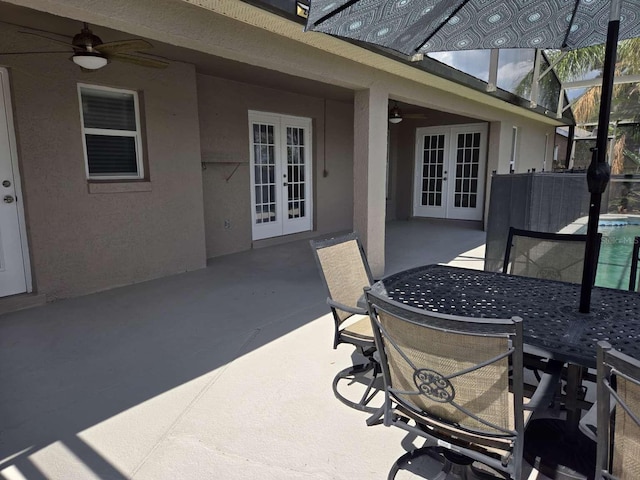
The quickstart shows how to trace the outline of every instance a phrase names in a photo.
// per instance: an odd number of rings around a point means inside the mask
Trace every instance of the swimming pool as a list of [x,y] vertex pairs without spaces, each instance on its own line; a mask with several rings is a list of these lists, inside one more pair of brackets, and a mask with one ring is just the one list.
[[599,286],[621,289],[628,289],[632,252],[635,236],[640,236],[640,218],[631,217],[600,220],[598,231],[602,234],[602,238],[595,284]]

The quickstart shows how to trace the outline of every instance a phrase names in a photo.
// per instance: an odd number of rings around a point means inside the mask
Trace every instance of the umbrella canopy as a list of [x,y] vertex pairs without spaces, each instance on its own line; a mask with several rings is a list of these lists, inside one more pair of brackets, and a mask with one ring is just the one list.
[[[421,53],[477,49],[516,48],[573,49],[605,43],[610,15],[610,0],[443,0],[312,0],[306,29],[383,46],[409,56]],[[640,37],[640,0],[625,0],[620,2],[620,26],[618,39]]]
[[591,195],[584,269],[579,311],[589,313],[591,290],[594,281],[598,250],[597,233],[602,194],[608,184],[610,172],[606,157],[608,131],[617,44],[618,39],[640,37],[640,0],[311,0],[306,29],[327,33],[339,37],[362,41],[397,51],[408,56],[438,51],[520,48],[555,49],[575,49],[606,43],[597,141],[587,173],[587,183]]

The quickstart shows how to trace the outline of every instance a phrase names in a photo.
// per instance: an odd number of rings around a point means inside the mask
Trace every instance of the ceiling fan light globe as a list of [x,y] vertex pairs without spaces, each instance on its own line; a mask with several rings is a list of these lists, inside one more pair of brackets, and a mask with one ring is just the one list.
[[402,114],[396,103],[396,105],[390,110],[388,119],[390,123],[395,124],[400,123],[403,119]]
[[72,57],[72,61],[79,66],[86,69],[92,70],[96,70],[101,68],[107,65],[108,61],[105,57],[99,54],[91,53],[85,52],[87,53],[77,53]]

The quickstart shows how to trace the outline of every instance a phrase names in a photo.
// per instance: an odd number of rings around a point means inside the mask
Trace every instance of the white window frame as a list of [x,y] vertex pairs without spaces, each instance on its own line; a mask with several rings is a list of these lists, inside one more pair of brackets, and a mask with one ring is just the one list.
[[[511,152],[509,166],[509,173],[516,173],[517,163],[517,156],[519,129],[517,126],[512,126],[512,132],[511,141],[512,139]],[[546,152],[545,155],[546,157]]]
[[[92,180],[122,180],[143,179],[145,174],[144,170],[143,159],[142,139],[140,121],[140,113],[138,92],[132,90],[115,88],[82,83],[77,84],[81,124],[82,141],[85,163],[85,170],[87,179]],[[82,89],[89,90],[122,93],[132,95],[134,100],[135,120],[136,131],[92,128],[86,128],[84,125],[84,116],[82,98]],[[90,175],[86,141],[86,134],[123,137],[133,137],[135,141],[136,159],[137,173],[129,175]]]

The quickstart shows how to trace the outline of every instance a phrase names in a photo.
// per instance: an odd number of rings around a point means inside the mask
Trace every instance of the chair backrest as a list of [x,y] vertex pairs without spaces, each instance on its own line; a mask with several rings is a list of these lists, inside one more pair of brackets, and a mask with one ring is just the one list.
[[[634,480],[640,478],[640,361],[614,350],[609,343],[603,341],[598,343],[597,358],[597,406],[598,410],[597,445],[597,458],[596,478],[617,478],[623,480]],[[615,409],[612,416],[610,405],[615,400]]]
[[[363,294],[363,288],[372,284],[372,277],[366,257],[360,241],[354,232],[343,236],[317,241],[312,240],[311,244],[322,278],[327,289],[329,298],[349,307],[356,307],[358,301]],[[353,313],[335,308],[331,308],[337,321],[342,322],[349,318]]]
[[[542,232],[518,229],[510,227],[503,265],[503,273],[575,283],[581,283],[582,279],[587,235],[581,234],[565,234]],[[602,234],[598,234],[598,253]]]
[[[494,446],[497,441],[513,443],[517,438],[520,449],[524,422],[522,400],[523,396],[522,351],[522,324],[520,318],[504,319],[474,318],[440,314],[420,310],[386,299],[369,289],[366,291],[377,350],[380,354],[386,395],[385,409],[391,409],[391,400],[415,415],[415,421],[433,426],[446,438],[472,438],[474,443]],[[513,364],[512,395],[509,389],[509,363]],[[385,421],[392,415],[385,412]]]
[[634,236],[634,242],[632,252],[631,266],[630,270],[630,274],[629,291],[640,291],[640,285],[637,285],[637,275],[638,263],[640,251],[640,236]]

